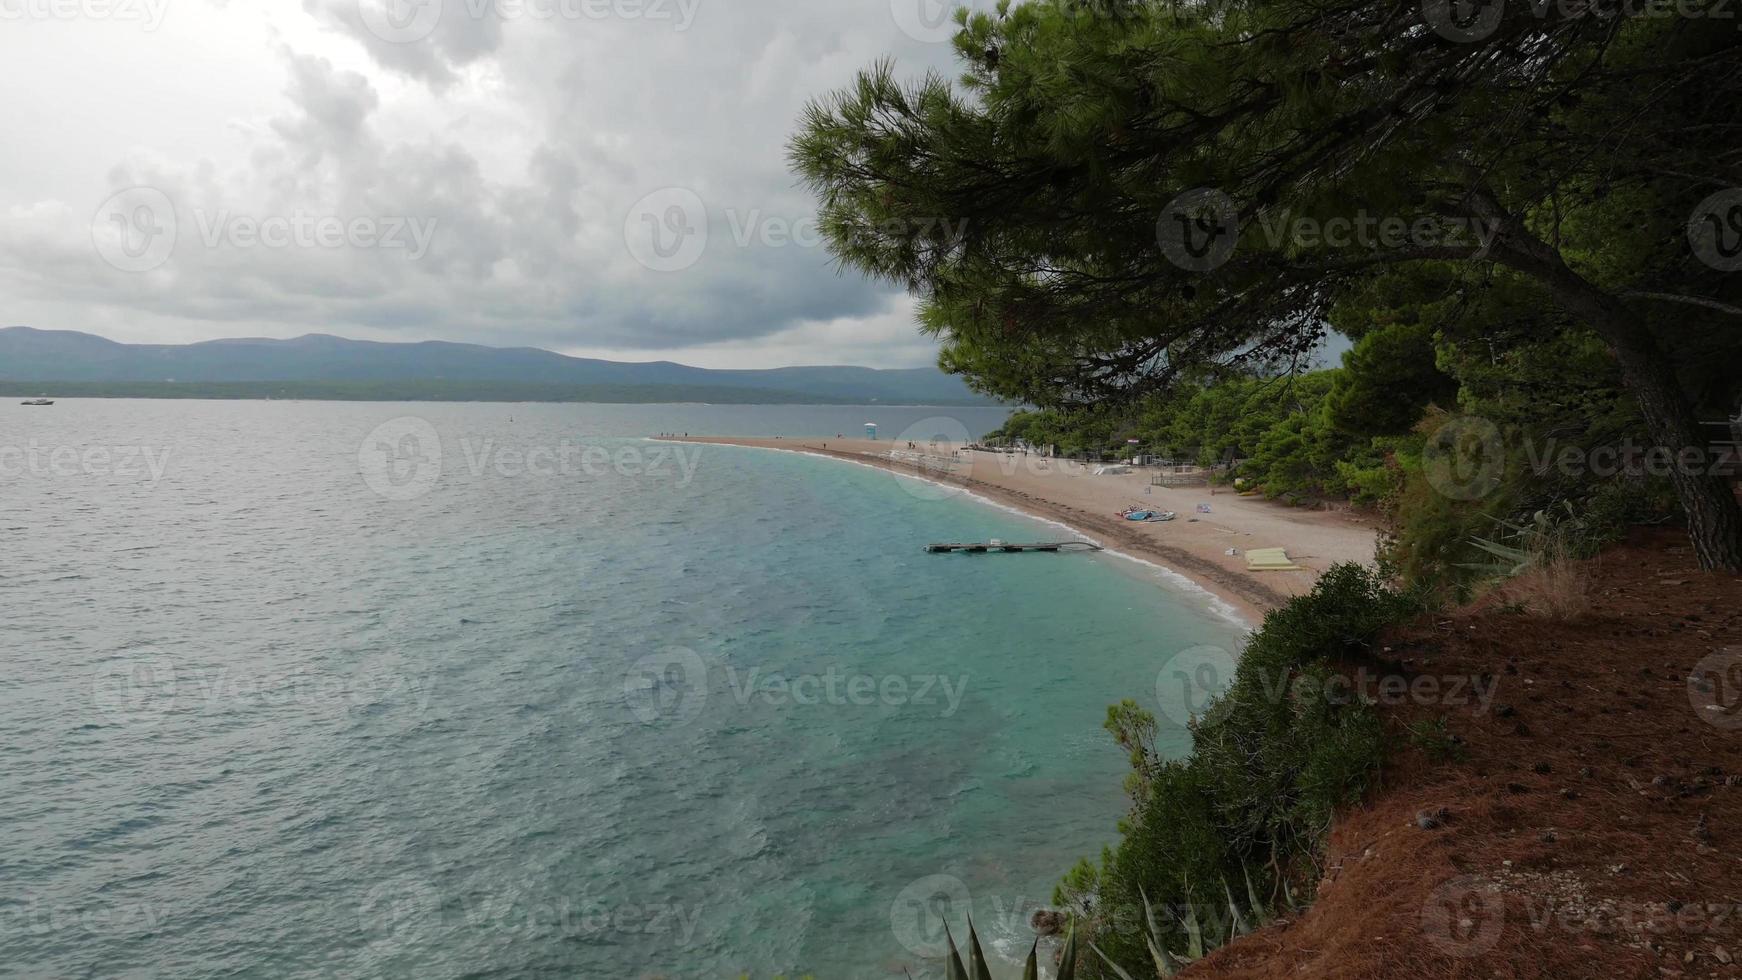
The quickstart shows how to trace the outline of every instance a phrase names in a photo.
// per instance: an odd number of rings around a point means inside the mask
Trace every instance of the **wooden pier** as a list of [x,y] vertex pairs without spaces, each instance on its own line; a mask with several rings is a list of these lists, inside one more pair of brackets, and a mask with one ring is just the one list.
[[1013,543],[995,540],[983,543],[935,543],[926,545],[924,550],[929,553],[992,553],[1086,551],[1101,551],[1103,546],[1087,541],[1075,541],[1028,543]]

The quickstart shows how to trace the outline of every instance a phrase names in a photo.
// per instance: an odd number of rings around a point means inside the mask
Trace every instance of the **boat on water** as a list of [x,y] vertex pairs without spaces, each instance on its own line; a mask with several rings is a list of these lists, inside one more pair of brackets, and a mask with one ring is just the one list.
[[52,406],[55,401],[45,398],[37,398],[23,401],[21,404],[25,406]]

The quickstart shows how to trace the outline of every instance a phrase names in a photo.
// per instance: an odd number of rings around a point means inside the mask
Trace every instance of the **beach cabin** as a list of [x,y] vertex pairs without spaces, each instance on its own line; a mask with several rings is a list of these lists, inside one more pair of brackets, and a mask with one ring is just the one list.
[[877,438],[877,427],[875,422],[865,422],[864,427],[867,439],[874,440]]

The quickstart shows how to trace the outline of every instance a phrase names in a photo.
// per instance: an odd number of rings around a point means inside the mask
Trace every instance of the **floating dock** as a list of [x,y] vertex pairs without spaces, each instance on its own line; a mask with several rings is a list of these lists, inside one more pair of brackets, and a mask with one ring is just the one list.
[[1103,546],[1087,541],[1042,542],[1036,543],[1010,543],[995,539],[984,543],[935,543],[926,545],[924,550],[928,553],[1058,552],[1065,551],[1101,551]]

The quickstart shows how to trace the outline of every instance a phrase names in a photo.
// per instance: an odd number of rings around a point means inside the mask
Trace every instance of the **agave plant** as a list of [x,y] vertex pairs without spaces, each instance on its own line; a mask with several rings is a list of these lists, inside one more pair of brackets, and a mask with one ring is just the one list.
[[[1208,932],[1199,918],[1196,904],[1188,902],[1177,917],[1186,935],[1187,947],[1182,954],[1174,954],[1168,949],[1159,920],[1146,892],[1139,889],[1143,904],[1145,941],[1158,978],[1171,978],[1187,965],[1203,957],[1206,952],[1267,924],[1266,904],[1259,896],[1248,870],[1243,869],[1252,923],[1243,915],[1225,878],[1222,882],[1229,915],[1224,930],[1218,925],[1215,932]],[[1090,947],[1112,972],[1123,980],[1137,980],[1091,941]],[[1292,894],[1286,900],[1292,908]],[[1288,887],[1285,879],[1283,887],[1286,894]]]
[[[1215,921],[1207,928],[1199,916],[1197,905],[1188,901],[1176,916],[1188,942],[1183,953],[1170,952],[1155,908],[1144,890],[1139,889],[1143,904],[1145,941],[1158,979],[1172,978],[1187,965],[1204,957],[1207,952],[1267,925],[1271,918],[1267,911],[1269,904],[1258,892],[1248,868],[1242,868],[1250,920],[1239,906],[1226,879],[1221,880],[1228,915],[1225,922]],[[947,947],[946,980],[993,980],[976,931],[970,916],[966,963],[946,922],[945,927]],[[1074,980],[1078,954],[1074,920],[1067,929],[1056,980]],[[1091,941],[1087,945],[1120,980],[1138,980]],[[1038,938],[1027,957],[1022,980],[1039,980]],[[1280,881],[1284,908],[1292,910],[1297,906],[1285,876]]]
[[[974,925],[969,917],[968,960],[965,965],[946,922],[945,927],[948,949],[946,980],[993,980]],[[1074,980],[1077,952],[1073,924],[1067,931],[1056,980]],[[1026,959],[1022,980],[1038,980],[1038,938]]]
[[1586,539],[1588,532],[1587,522],[1570,502],[1562,500],[1561,509],[1547,508],[1535,512],[1528,524],[1496,519],[1495,523],[1502,531],[1493,538],[1471,537],[1471,545],[1494,558],[1493,562],[1463,563],[1460,567],[1499,577],[1513,577],[1560,554],[1577,551],[1577,544]]

